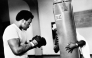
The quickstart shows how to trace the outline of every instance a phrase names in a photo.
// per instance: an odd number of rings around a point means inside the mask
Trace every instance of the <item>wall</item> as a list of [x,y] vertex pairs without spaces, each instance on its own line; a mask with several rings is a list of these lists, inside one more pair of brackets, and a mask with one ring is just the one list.
[[72,0],[73,10],[75,12],[81,11],[85,10],[92,9],[92,2],[91,4],[92,0]]
[[[72,0],[73,8],[74,12],[82,11],[87,10],[91,10],[92,8],[92,2],[91,4],[92,0]],[[77,28],[77,30],[84,38],[85,36],[85,38],[87,41],[89,45],[90,50],[90,54],[92,54],[92,27],[87,27],[83,28]]]
[[[46,46],[43,46],[43,54],[54,54],[55,55],[57,53],[54,53],[53,46],[52,34],[51,29],[51,22],[55,21],[54,20],[53,13],[52,9],[53,11],[53,0],[38,0],[38,5],[39,9],[38,7],[39,13],[40,26],[41,32],[41,36],[45,37],[47,42]],[[59,54],[58,52],[57,54]]]
[[[43,47],[43,54],[52,54],[56,55],[53,50],[53,43],[51,31],[51,22],[55,21],[54,20],[53,13],[53,0],[38,0],[39,14],[40,23],[41,31],[41,36],[44,36],[46,38],[47,44],[47,45]],[[92,0],[72,0],[73,10],[75,12],[82,11],[90,9],[92,9],[92,4],[91,6],[92,2],[91,4]],[[92,38],[91,33],[92,35],[92,28],[90,27],[88,28],[77,28],[77,31],[87,39],[85,40],[87,40],[90,47],[90,52],[92,55],[92,45],[91,47],[92,42],[91,44],[92,39],[90,38]],[[57,54],[59,54],[58,52]]]
[[0,57],[3,58],[4,58],[4,52],[3,41],[2,37],[4,30],[6,27],[7,26],[10,24],[9,19],[9,14],[8,10],[9,12],[8,7],[8,2],[7,1],[9,0],[0,0]]

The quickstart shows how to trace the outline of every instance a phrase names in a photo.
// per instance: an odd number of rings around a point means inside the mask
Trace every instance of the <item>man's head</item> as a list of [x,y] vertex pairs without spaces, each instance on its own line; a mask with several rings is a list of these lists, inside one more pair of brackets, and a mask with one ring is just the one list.
[[26,28],[29,28],[30,23],[31,23],[33,18],[35,17],[33,15],[30,11],[26,10],[21,10],[17,15],[16,17],[16,21],[20,21],[20,28],[26,30],[28,29]]

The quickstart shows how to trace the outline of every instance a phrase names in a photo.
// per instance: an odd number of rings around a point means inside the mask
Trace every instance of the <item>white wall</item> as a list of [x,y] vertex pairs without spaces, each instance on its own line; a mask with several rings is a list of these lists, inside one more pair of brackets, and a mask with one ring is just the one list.
[[[53,13],[53,0],[38,0],[39,14],[40,23],[41,31],[41,36],[45,37],[47,42],[47,45],[43,47],[43,54],[55,54],[53,50],[53,43],[51,31],[51,22],[55,21],[54,20]],[[75,12],[81,11],[85,10],[92,9],[92,2],[91,4],[92,0],[72,0],[73,10]],[[90,51],[91,49],[90,53],[92,53],[92,48],[91,50],[92,46],[91,47],[92,42],[91,44],[92,38],[91,40],[92,36],[91,37],[92,33],[92,28],[91,27],[89,28],[78,28],[77,30],[80,34],[84,36],[88,42],[90,47]],[[58,52],[57,54],[59,54]]]
[[92,9],[92,2],[91,4],[92,0],[72,0],[73,8],[74,12],[81,11],[85,10]]
[[[73,7],[73,11],[76,12],[85,10],[89,10],[92,9],[92,2],[91,4],[92,0],[72,0]],[[77,28],[77,30],[84,38],[85,36],[85,38],[87,41],[89,45],[90,50],[90,54],[92,54],[92,27],[87,27],[89,28]]]
[[87,41],[89,45],[90,53],[91,55],[92,53],[92,27],[87,27],[89,28],[77,28],[77,30]]
[[41,32],[41,36],[45,37],[47,42],[46,46],[43,47],[43,54],[55,54],[53,48],[53,42],[52,37],[51,26],[51,22],[55,21],[54,20],[53,13],[52,9],[53,11],[53,0],[38,0],[38,5],[39,9],[38,7],[39,13],[40,26]]

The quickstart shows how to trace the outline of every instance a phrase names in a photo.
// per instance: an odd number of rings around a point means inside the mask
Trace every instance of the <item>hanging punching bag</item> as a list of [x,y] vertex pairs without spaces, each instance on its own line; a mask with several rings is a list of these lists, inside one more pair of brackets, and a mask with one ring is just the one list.
[[73,14],[73,9],[71,4],[71,0],[54,0],[53,5],[54,6],[53,11],[56,25],[57,29],[57,33],[59,42],[60,56],[62,58],[79,58],[79,53],[78,49],[74,49],[72,53],[68,53],[65,48],[66,47],[68,43],[73,42],[74,44],[77,40],[76,35],[76,31],[74,19]]

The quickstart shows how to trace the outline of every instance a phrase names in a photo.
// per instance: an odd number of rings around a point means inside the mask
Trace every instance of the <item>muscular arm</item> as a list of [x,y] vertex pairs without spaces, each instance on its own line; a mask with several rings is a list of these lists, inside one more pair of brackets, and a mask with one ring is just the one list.
[[8,43],[12,51],[15,55],[21,55],[26,52],[30,49],[34,48],[30,43],[26,44],[22,44],[22,46],[20,40],[18,38],[16,39],[17,38],[8,40]]

